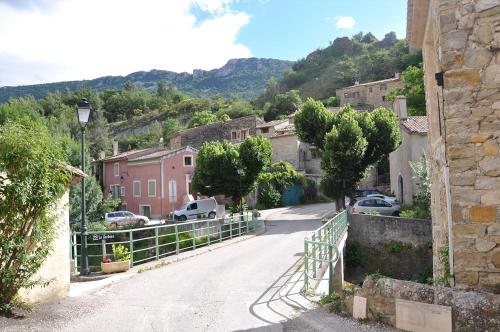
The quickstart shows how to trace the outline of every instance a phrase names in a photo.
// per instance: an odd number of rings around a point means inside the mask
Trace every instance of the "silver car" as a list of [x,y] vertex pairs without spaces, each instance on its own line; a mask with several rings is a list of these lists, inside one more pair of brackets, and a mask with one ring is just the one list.
[[365,197],[367,198],[355,199],[351,199],[349,206],[349,212],[352,213],[367,214],[374,213],[382,215],[399,216],[400,212],[400,206],[396,203],[390,203],[383,199],[379,198]]
[[149,218],[145,216],[137,215],[131,212],[127,211],[114,211],[116,212],[105,213],[105,221],[111,226],[117,227],[122,225],[131,223],[135,223],[142,226],[149,224]]

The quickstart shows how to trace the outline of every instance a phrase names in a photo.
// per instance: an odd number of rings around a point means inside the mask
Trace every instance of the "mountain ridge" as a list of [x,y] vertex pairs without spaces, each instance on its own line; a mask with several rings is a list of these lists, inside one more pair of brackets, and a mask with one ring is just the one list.
[[28,85],[0,87],[0,103],[12,98],[31,95],[38,99],[42,98],[47,92],[63,91],[67,89],[74,91],[84,87],[95,88],[96,90],[119,89],[128,81],[147,90],[155,89],[159,81],[163,80],[167,86],[175,87],[180,91],[198,97],[213,97],[219,95],[226,98],[237,97],[248,100],[255,98],[265,89],[267,81],[271,78],[280,79],[285,71],[291,69],[294,62],[290,61],[268,58],[251,58],[230,59],[223,67],[208,70],[194,69],[192,74],[185,72],[178,73],[166,70],[154,69],[147,71],[137,71],[124,76],[104,76],[88,80],[67,81]]

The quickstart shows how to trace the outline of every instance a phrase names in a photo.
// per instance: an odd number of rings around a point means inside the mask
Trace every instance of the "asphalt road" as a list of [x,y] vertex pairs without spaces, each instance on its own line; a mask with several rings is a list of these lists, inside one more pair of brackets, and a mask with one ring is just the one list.
[[302,282],[299,262],[303,252],[303,238],[309,232],[320,226],[319,216],[333,207],[330,203],[282,210],[268,211],[267,232],[251,239],[233,244],[163,267],[141,273],[80,297],[68,298],[58,303],[41,306],[26,319],[10,319],[0,318],[0,330],[5,331],[202,331],[362,331],[384,330],[379,327],[367,326],[326,312],[310,302],[299,293]]

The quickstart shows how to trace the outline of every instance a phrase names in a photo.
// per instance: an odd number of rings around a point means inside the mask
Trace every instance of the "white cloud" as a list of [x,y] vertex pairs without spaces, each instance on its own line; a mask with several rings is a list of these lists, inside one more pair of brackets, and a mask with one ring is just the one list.
[[353,29],[356,23],[354,18],[350,16],[337,16],[335,19],[336,27],[340,29]]
[[[222,66],[228,59],[251,56],[250,49],[236,42],[237,33],[249,22],[249,15],[231,10],[232,0],[106,0],[61,0],[55,6],[53,0],[49,9],[42,8],[48,0],[28,0],[25,6],[11,6],[8,1],[0,0],[0,67],[2,71],[0,78],[0,86],[6,85],[27,84],[64,80],[89,79],[105,75],[125,75],[138,70],[163,69],[175,71],[191,71],[196,68],[209,69]],[[197,6],[208,14],[208,18],[200,22],[192,13],[193,6]]]

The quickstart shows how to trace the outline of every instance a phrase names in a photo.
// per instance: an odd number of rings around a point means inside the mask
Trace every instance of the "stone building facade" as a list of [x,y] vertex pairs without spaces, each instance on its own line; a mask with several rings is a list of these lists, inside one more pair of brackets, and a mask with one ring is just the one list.
[[372,110],[375,108],[382,106],[388,108],[392,106],[391,102],[386,100],[386,95],[392,90],[398,88],[403,88],[403,83],[398,73],[397,72],[394,78],[360,84],[356,84],[352,86],[336,90],[336,96],[341,106],[347,104],[349,104],[359,110]]
[[[408,35],[411,45],[422,46],[424,62],[426,102],[429,122],[429,144],[431,167],[434,268],[435,277],[445,276],[449,266],[453,282],[459,287],[471,287],[498,291],[500,287],[500,164],[499,149],[500,137],[500,13],[500,2],[496,0],[430,0],[427,14],[413,10],[408,12],[412,23]],[[419,0],[409,0],[409,7],[418,8]],[[449,249],[449,256],[443,255],[444,249]],[[425,29],[425,34],[419,34],[415,32]]]
[[189,146],[199,149],[204,142],[228,140],[228,141],[236,143],[243,141],[247,137],[256,135],[258,125],[264,124],[263,120],[255,116],[248,116],[224,122],[218,122],[193,128],[187,129],[175,134],[170,137],[170,147],[173,149]]

